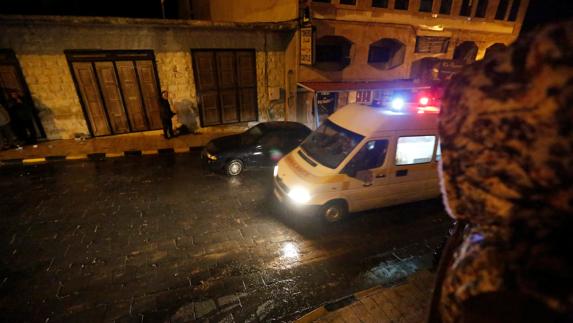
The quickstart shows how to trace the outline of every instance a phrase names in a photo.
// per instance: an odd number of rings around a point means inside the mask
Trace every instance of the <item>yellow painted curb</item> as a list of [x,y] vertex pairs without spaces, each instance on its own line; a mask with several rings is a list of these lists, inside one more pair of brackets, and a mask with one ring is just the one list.
[[377,286],[364,290],[354,293],[354,296],[358,299],[366,297],[380,289],[384,289],[384,288],[380,286]]
[[173,150],[175,151],[173,152],[178,153],[184,153],[189,152],[189,148],[177,148]]
[[31,159],[23,159],[22,162],[24,164],[33,164],[46,162],[46,158],[33,158]]
[[65,160],[76,160],[87,159],[87,155],[74,155],[70,156],[66,156]]

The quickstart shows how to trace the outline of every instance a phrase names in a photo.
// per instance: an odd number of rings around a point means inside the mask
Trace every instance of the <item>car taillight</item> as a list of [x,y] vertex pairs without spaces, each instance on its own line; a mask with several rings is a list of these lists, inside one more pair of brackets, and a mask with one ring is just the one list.
[[428,97],[424,96],[419,99],[419,104],[423,106],[424,106],[428,105],[429,101],[430,101]]

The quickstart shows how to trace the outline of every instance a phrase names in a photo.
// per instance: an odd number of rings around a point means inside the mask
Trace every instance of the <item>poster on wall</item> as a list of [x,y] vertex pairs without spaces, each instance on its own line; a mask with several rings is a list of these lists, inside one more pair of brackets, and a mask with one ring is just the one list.
[[300,60],[300,65],[312,65],[314,60],[314,33],[312,27],[305,27],[300,29],[301,33]]

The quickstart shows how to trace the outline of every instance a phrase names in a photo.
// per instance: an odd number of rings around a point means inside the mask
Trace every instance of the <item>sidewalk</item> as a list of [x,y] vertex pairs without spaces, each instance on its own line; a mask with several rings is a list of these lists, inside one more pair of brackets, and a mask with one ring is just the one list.
[[103,137],[90,138],[83,140],[70,139],[45,141],[38,144],[36,149],[32,146],[26,146],[21,150],[12,149],[0,152],[0,164],[15,163],[32,163],[43,162],[47,160],[84,159],[91,157],[117,157],[127,155],[145,155],[165,152],[172,153],[187,152],[192,148],[197,148],[206,145],[211,139],[234,133],[235,132],[208,132],[195,135],[191,134],[181,136],[168,140],[164,139],[161,131],[148,131],[150,132],[135,133]]
[[425,322],[428,307],[433,287],[435,275],[427,270],[423,270],[411,276],[407,280],[390,287],[378,286],[325,305],[307,314],[296,321],[298,323],[321,322],[393,322],[416,323]]

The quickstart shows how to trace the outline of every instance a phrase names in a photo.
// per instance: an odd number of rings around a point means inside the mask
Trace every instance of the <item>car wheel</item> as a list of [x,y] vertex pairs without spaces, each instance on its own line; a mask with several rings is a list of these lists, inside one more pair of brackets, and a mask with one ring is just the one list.
[[236,176],[240,174],[243,170],[244,166],[242,161],[237,159],[233,159],[228,162],[227,163],[225,167],[225,171],[227,175],[232,176]]
[[331,201],[323,206],[320,212],[323,220],[329,223],[337,222],[343,219],[347,215],[348,209],[346,203],[342,201]]

